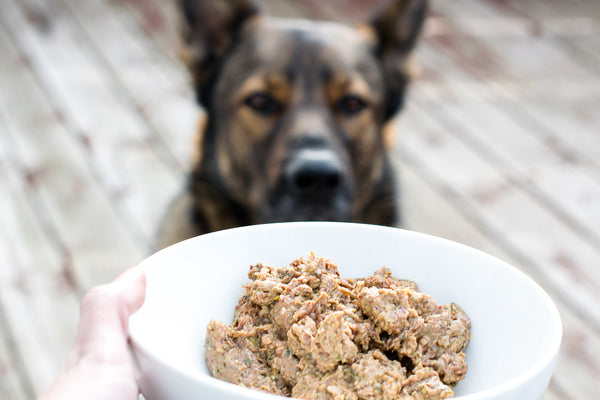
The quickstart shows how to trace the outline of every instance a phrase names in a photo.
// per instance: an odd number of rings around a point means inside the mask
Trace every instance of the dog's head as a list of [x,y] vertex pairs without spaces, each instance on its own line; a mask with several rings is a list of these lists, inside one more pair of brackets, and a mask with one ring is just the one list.
[[186,61],[193,75],[198,101],[207,110],[208,122],[202,136],[201,158],[197,167],[205,178],[217,182],[233,201],[250,215],[249,223],[297,220],[333,220],[394,224],[395,205],[386,151],[388,146],[382,127],[401,107],[408,79],[409,57],[421,30],[426,11],[426,0],[394,0],[370,21],[354,28],[335,23],[267,18],[261,14],[250,0],[181,0]]

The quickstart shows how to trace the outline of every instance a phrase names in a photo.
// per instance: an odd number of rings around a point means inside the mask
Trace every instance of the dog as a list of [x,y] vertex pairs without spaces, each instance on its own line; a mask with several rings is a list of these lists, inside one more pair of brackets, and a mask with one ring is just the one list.
[[391,139],[385,127],[401,109],[410,79],[411,55],[420,35],[427,11],[427,0],[393,0],[381,8],[371,20],[353,27],[331,22],[271,18],[263,15],[251,0],[180,0],[182,27],[183,58],[192,76],[198,103],[206,112],[206,119],[200,124],[195,157],[185,189],[175,200],[168,211],[159,233],[158,244],[162,247],[203,233],[252,224],[288,221],[346,221],[395,226],[400,224],[399,193],[389,155]]

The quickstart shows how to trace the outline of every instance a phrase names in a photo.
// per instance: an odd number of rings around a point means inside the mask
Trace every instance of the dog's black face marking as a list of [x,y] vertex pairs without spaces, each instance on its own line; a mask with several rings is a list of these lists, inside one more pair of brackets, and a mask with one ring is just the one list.
[[208,231],[232,225],[279,221],[308,220],[355,221],[391,225],[397,222],[396,192],[383,125],[401,106],[407,79],[408,53],[412,50],[422,25],[427,0],[394,0],[371,21],[356,29],[333,23],[272,19],[261,16],[250,0],[183,0],[184,38],[188,49],[187,60],[194,77],[199,100],[208,112],[208,123],[201,134],[200,158],[193,171],[190,188],[196,209]]

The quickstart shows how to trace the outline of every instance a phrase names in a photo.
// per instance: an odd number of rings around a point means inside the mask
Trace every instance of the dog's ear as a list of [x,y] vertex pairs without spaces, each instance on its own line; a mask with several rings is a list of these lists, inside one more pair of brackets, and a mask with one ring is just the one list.
[[359,31],[366,37],[382,64],[389,93],[388,106],[386,112],[386,119],[392,117],[402,106],[404,92],[410,77],[410,55],[418,40],[426,17],[428,6],[428,0],[392,0],[385,4],[369,22],[359,25]]
[[199,102],[205,106],[208,106],[208,94],[211,84],[211,80],[221,59],[227,51],[236,41],[244,24],[252,17],[258,14],[258,7],[250,0],[178,0],[181,20],[181,31],[182,47],[181,55],[191,72],[194,79]]

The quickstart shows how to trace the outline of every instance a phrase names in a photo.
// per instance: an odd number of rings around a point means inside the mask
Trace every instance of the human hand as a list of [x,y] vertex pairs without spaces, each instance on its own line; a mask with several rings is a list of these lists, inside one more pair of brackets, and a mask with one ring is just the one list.
[[135,372],[128,349],[128,317],[143,304],[146,284],[145,275],[140,268],[134,267],[120,274],[113,282],[93,288],[82,299],[79,324],[74,347],[64,368],[48,391],[39,400],[134,400],[138,398],[139,389],[135,379]]

